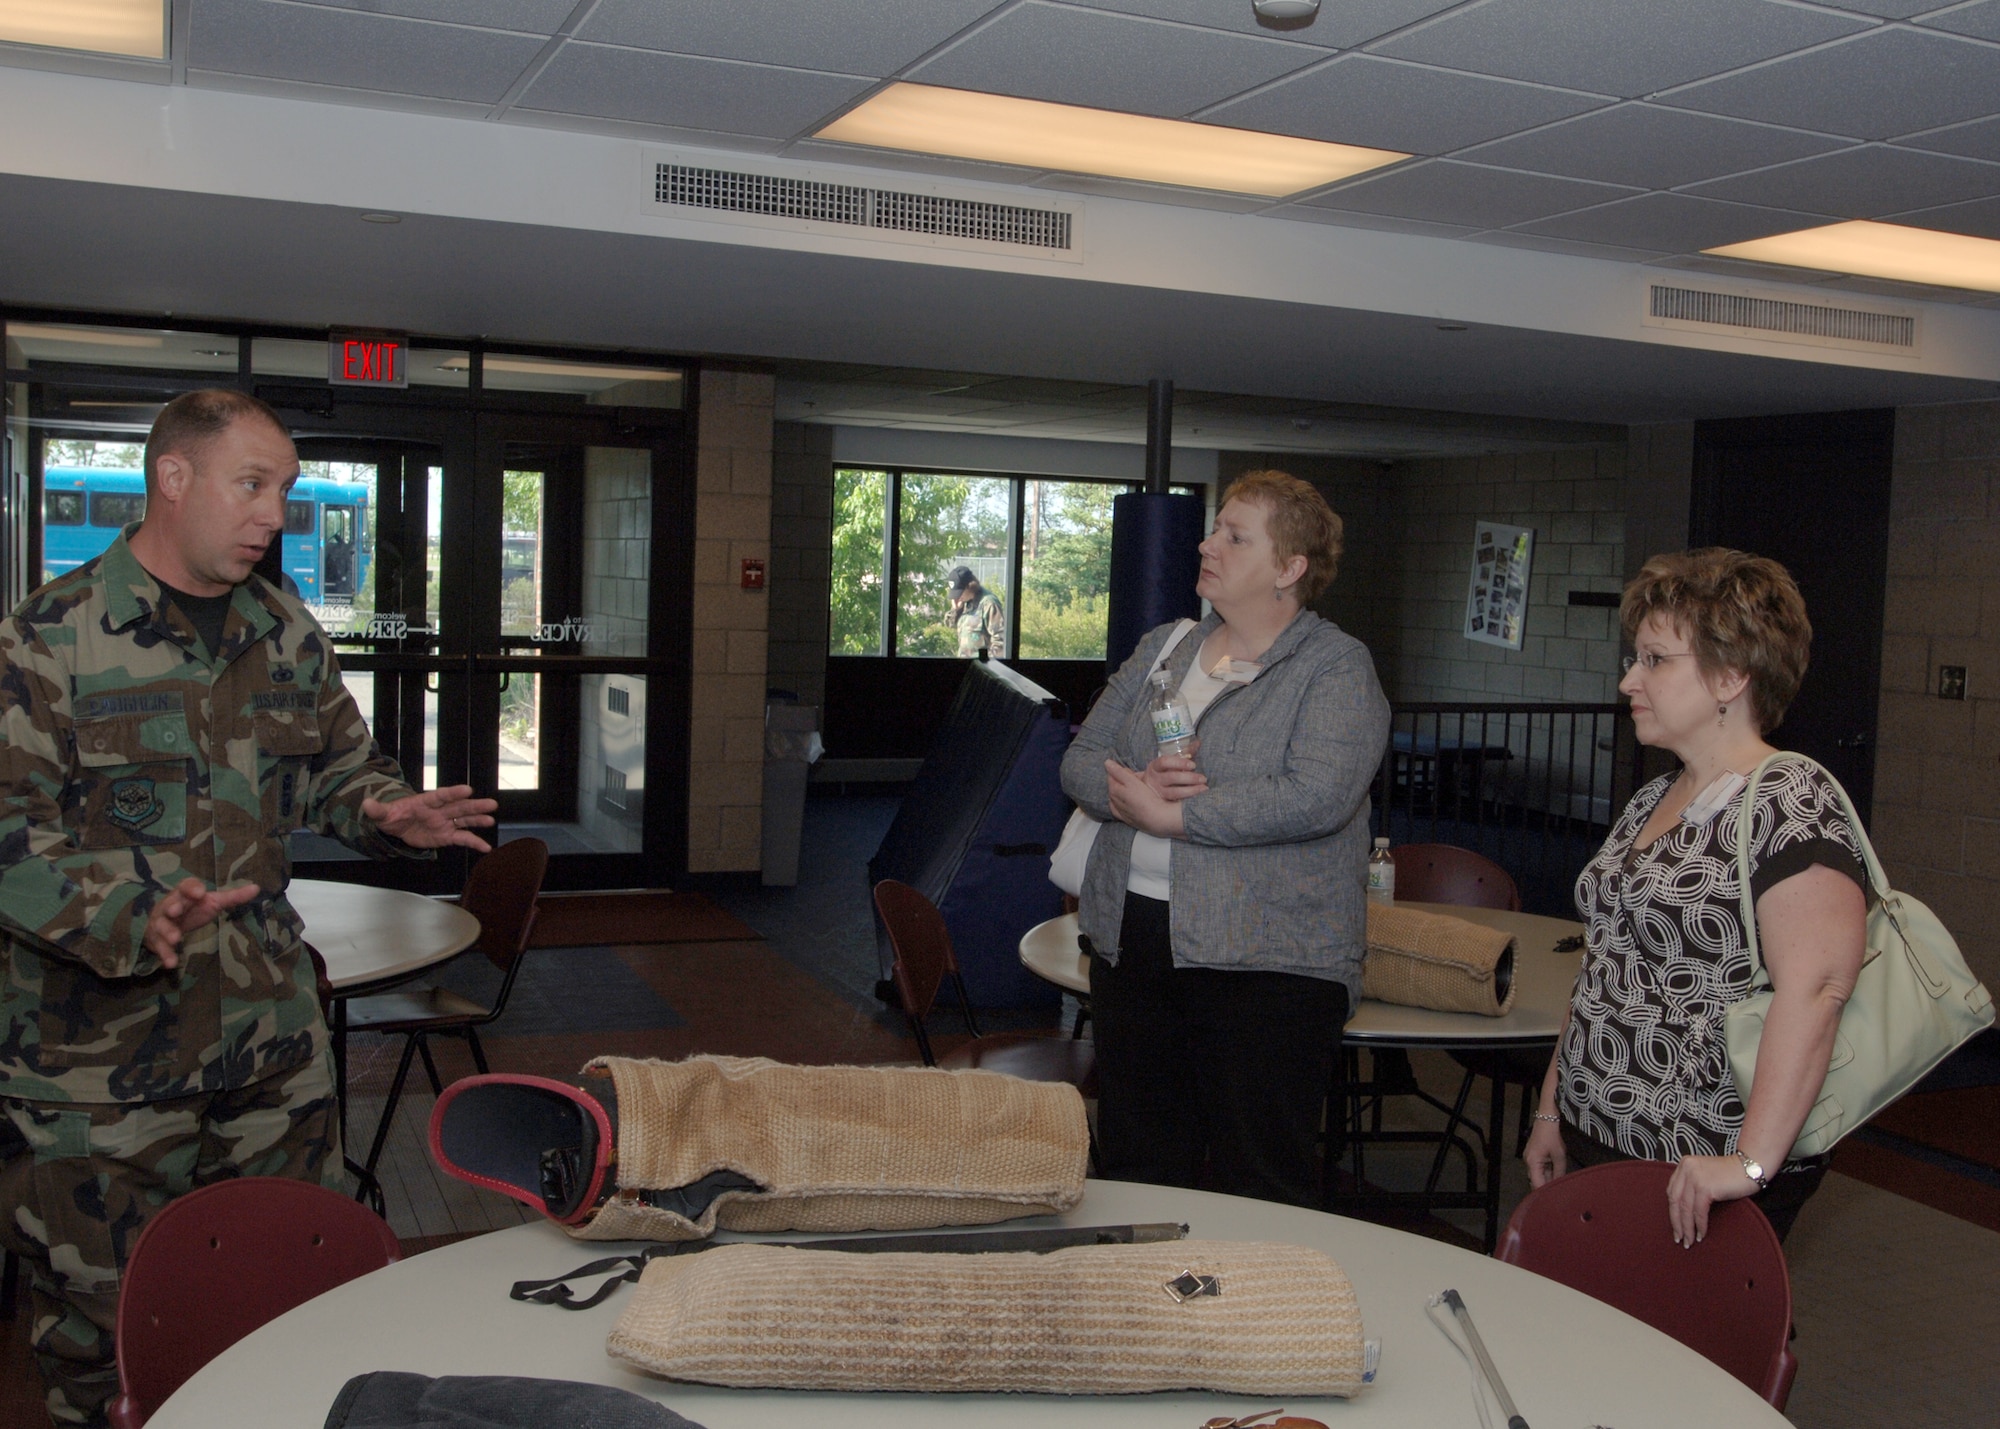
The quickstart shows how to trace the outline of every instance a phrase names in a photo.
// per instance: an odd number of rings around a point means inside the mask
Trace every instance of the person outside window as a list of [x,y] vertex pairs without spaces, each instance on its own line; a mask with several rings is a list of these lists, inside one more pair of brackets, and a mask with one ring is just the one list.
[[951,599],[951,616],[957,635],[959,658],[976,658],[983,653],[997,659],[1005,656],[1005,614],[1001,602],[984,588],[969,567],[959,566],[950,573],[948,588]]
[[495,803],[462,786],[417,793],[375,748],[326,635],[299,600],[253,573],[282,527],[299,460],[281,421],[265,404],[235,391],[194,391],[165,406],[146,443],[146,513],[96,558],[35,591],[0,628],[0,1238],[31,1270],[31,1340],[57,1424],[100,1424],[118,1384],[113,1337],[120,1274],[144,1226],[171,1198],[228,1176],[281,1174],[340,1188],[345,1180],[329,1038],[299,917],[287,901],[290,832],[308,827],[372,856],[426,857],[448,845],[484,852]]

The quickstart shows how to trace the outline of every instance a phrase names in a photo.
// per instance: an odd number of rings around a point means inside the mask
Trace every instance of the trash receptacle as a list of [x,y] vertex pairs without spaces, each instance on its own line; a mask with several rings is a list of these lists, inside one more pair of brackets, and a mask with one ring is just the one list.
[[823,746],[817,729],[818,707],[786,703],[767,704],[762,819],[762,885],[789,887],[797,884],[804,809],[810,766],[821,756]]

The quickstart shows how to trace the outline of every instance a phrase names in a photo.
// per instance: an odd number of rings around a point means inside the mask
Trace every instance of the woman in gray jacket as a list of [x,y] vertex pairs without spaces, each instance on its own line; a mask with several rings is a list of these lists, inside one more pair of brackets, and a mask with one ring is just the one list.
[[1106,1176],[1167,1185],[1205,1184],[1219,1191],[1311,1205],[1319,1115],[1344,1023],[1360,994],[1370,784],[1385,748],[1390,715],[1366,647],[1304,607],[1332,581],[1342,547],[1342,522],[1312,486],[1279,471],[1243,475],[1230,488],[1202,553],[1198,590],[1213,610],[1161,665],[1194,714],[1198,741],[1189,758],[1159,755],[1151,722],[1149,674],[1173,627],[1152,630],[1117,673],[1063,760],[1064,790],[1103,825],[1090,854],[1080,900],[1080,927],[1092,946],[1091,985],[1100,1084],[1099,1149]]

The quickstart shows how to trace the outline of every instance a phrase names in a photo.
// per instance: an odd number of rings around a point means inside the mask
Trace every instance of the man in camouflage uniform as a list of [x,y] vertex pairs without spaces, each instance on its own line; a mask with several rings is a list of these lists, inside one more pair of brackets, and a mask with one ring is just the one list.
[[172,1197],[231,1175],[286,1175],[339,1186],[344,1178],[329,1045],[299,918],[283,895],[290,875],[287,833],[308,826],[376,856],[423,856],[439,846],[488,847],[470,828],[491,826],[493,804],[462,787],[415,794],[375,748],[325,635],[301,603],[251,573],[279,531],[299,463],[284,428],[268,407],[236,392],[200,392],[169,403],[146,446],[147,513],[101,556],[35,592],[0,629],[0,1215],[0,1236],[32,1269],[33,1342],[57,1423],[98,1423],[118,1385],[112,1340],[119,1275],[145,1222]]
[[948,592],[952,601],[952,622],[956,631],[959,658],[976,658],[983,652],[991,658],[1003,658],[1005,654],[1005,615],[1001,601],[986,590],[970,568],[961,565],[951,572],[948,581]]

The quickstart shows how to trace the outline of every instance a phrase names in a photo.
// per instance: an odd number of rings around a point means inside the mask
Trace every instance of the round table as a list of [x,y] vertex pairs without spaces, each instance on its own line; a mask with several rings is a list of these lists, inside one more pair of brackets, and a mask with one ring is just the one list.
[[[1398,905],[1503,929],[1515,935],[1515,1003],[1502,1017],[1443,1012],[1363,999],[1344,1028],[1345,1046],[1474,1052],[1553,1050],[1581,963],[1582,946],[1556,951],[1567,940],[1581,939],[1582,923],[1519,912],[1410,901]],[[1506,1076],[1501,1065],[1483,1068],[1492,1085],[1486,1126],[1479,1135],[1485,1149],[1485,1184],[1476,1184],[1471,1146],[1457,1135],[1473,1073],[1469,1066],[1455,1107],[1419,1090],[1414,1094],[1448,1116],[1443,1132],[1382,1130],[1378,1097],[1372,1127],[1361,1126],[1361,1109],[1370,1088],[1348,1080],[1349,1141],[1356,1184],[1366,1182],[1365,1145],[1371,1142],[1433,1142],[1437,1148],[1423,1191],[1364,1191],[1333,1198],[1329,1176],[1328,1202],[1349,1209],[1473,1209],[1485,1214],[1484,1242],[1491,1249],[1499,1230],[1501,1167],[1491,1148],[1504,1145]],[[1079,949],[1077,915],[1068,914],[1032,927],[1019,943],[1019,958],[1029,970],[1085,998],[1089,991],[1089,959]],[[1450,1146],[1458,1144],[1466,1158],[1467,1186],[1463,1192],[1438,1189]]]
[[308,879],[293,879],[285,893],[304,924],[304,937],[322,956],[333,991],[340,997],[407,978],[460,952],[477,940],[482,929],[477,919],[457,905],[402,890]]
[[632,1292],[622,1287],[604,1304],[580,1313],[509,1301],[506,1290],[514,1280],[555,1276],[630,1246],[571,1240],[547,1222],[496,1232],[416,1256],[325,1294],[254,1332],[194,1375],[149,1421],[149,1429],[317,1429],[344,1381],[368,1370],[398,1370],[429,1375],[519,1375],[613,1384],[664,1402],[708,1429],[953,1425],[955,1429],[1013,1429],[1033,1425],[1191,1429],[1213,1415],[1243,1415],[1280,1404],[1340,1429],[1470,1429],[1477,1424],[1468,1369],[1423,1309],[1431,1294],[1459,1289],[1522,1416],[1537,1429],[1680,1429],[1693,1423],[1783,1429],[1787,1422],[1745,1386],[1701,1356],[1620,1311],[1534,1274],[1428,1239],[1315,1211],[1184,1190],[1092,1181],[1083,1204],[1060,1222],[1083,1225],[1182,1220],[1204,1239],[1278,1241],[1316,1247],[1335,1257],[1355,1286],[1368,1336],[1383,1342],[1379,1379],[1350,1401],[1295,1398],[1259,1402],[1207,1393],[1106,1396],[855,1394],[727,1389],[654,1380],[607,1358],[604,1341]]

